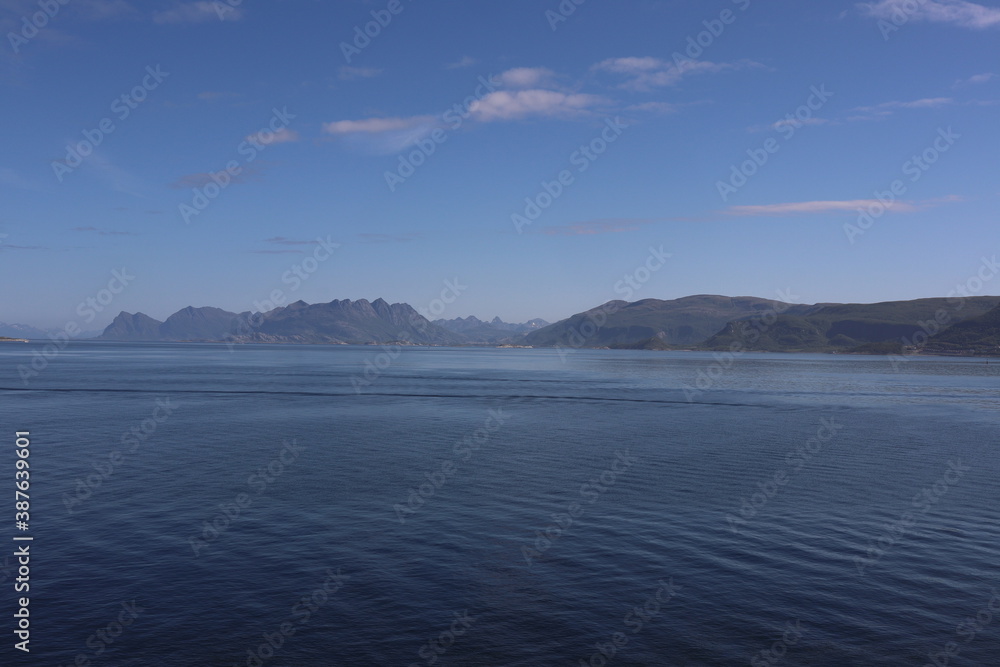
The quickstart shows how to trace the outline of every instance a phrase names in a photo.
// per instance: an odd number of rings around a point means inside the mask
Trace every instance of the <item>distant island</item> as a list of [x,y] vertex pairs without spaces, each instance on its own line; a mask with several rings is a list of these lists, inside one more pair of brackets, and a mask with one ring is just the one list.
[[[676,350],[840,353],[845,354],[916,354],[1000,356],[1000,296],[933,298],[865,304],[792,304],[763,298],[696,295],[671,300],[611,301],[552,324],[538,318],[515,324],[496,318],[486,322],[475,317],[429,320],[406,303],[389,304],[384,300],[336,300],[326,303],[310,304],[300,301],[268,311],[236,313],[213,307],[187,307],[160,321],[141,313],[121,312],[94,341],[116,341],[380,345],[415,345],[617,349],[659,351]],[[0,325],[0,333],[31,329],[25,325]]]
[[12,338],[0,336],[0,342],[31,342],[27,339],[19,338]]

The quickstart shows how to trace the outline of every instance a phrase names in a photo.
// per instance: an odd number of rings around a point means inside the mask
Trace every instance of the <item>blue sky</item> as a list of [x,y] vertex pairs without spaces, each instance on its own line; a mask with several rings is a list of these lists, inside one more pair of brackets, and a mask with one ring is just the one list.
[[[995,229],[1000,198],[1000,5],[951,0],[853,2],[589,0],[579,5],[551,0],[422,2],[418,0],[153,2],[113,0],[0,0],[3,149],[0,153],[0,320],[55,328],[76,320],[85,330],[103,327],[122,309],[162,319],[187,304],[249,311],[278,291],[281,301],[375,298],[426,308],[455,278],[463,289],[441,316],[554,320],[617,298],[625,275],[640,279],[631,299],[710,293],[772,297],[786,289],[801,302],[865,302],[947,295],[1000,249]],[[81,319],[77,304],[98,296],[123,266],[133,277],[90,323]],[[672,256],[654,273],[640,269],[659,248]],[[986,283],[980,294],[1000,294],[1000,286]]]

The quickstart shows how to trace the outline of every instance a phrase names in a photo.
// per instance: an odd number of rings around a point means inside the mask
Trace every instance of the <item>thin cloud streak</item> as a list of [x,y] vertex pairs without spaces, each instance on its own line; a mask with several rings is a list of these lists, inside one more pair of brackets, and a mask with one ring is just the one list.
[[950,24],[971,29],[984,29],[1000,26],[1000,8],[994,8],[963,0],[881,0],[874,3],[862,3],[857,6],[862,12],[871,17],[888,21],[902,17],[911,20]]

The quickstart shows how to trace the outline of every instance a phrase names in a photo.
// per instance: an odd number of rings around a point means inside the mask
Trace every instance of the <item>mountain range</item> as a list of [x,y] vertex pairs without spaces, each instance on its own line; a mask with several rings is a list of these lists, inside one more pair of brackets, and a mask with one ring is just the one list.
[[[408,344],[417,345],[520,345],[538,347],[604,348],[644,350],[674,350],[678,349],[889,354],[911,352],[942,354],[1000,354],[1000,296],[934,298],[866,304],[791,304],[763,298],[696,295],[670,300],[611,301],[552,324],[541,319],[515,324],[496,318],[488,322],[475,317],[429,320],[405,303],[388,304],[385,300],[338,300],[313,305],[300,301],[262,313],[236,313],[213,307],[185,307],[161,322],[142,313],[121,312],[95,340],[114,341],[198,341],[244,343]],[[0,325],[0,337],[45,338],[49,333],[26,325]]]
[[[918,351],[943,350],[942,345],[955,328],[965,323],[970,330],[979,331],[978,318],[998,308],[1000,297],[985,296],[965,298],[931,298],[906,301],[869,304],[825,304],[803,309],[790,309],[768,320],[749,326],[743,322],[731,322],[722,330],[701,344],[703,349],[720,350],[739,344],[743,349],[761,351],[807,352],[894,353]],[[951,351],[956,353],[960,346],[952,344]]]
[[540,329],[549,325],[548,321],[536,318],[520,324],[512,324],[504,322],[498,317],[487,323],[473,316],[463,318],[457,318],[450,320],[439,319],[434,321],[435,324],[452,332],[463,336],[470,341],[486,343],[510,343],[517,342],[521,335]]
[[[55,335],[59,333],[64,333],[64,329],[42,329],[24,324],[8,324],[0,321],[0,337],[6,338],[25,339],[46,339],[51,335]],[[100,331],[83,331],[78,334],[78,338],[90,338],[99,335]]]

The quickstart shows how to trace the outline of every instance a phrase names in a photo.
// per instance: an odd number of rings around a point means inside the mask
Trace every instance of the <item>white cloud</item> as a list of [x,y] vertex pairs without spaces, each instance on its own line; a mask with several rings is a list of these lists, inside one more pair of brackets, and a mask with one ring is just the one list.
[[[468,123],[483,123],[513,121],[529,118],[571,118],[584,116],[594,109],[611,105],[610,101],[601,96],[552,90],[544,85],[556,76],[550,69],[540,68],[517,68],[508,70],[498,77],[492,77],[497,85],[504,85],[512,90],[495,90],[468,105]],[[365,151],[383,154],[401,151],[426,136],[436,128],[446,127],[446,121],[442,115],[417,115],[397,117],[376,117],[356,120],[348,119],[325,123],[322,127],[324,132]],[[665,112],[668,105],[657,106],[645,110]]]
[[439,117],[424,115],[411,117],[386,117],[357,120],[344,120],[327,123],[323,125],[324,132],[335,136],[346,142],[346,144],[364,152],[378,154],[393,154],[405,149],[426,136],[441,122]]
[[997,75],[993,73],[984,73],[980,74],[974,75],[967,79],[955,81],[955,87],[971,85],[975,85],[987,83]]
[[336,135],[359,134],[377,134],[411,129],[419,125],[435,121],[434,116],[417,116],[413,117],[392,117],[374,118],[359,120],[344,120],[327,123],[323,125],[323,129],[326,133]]
[[156,12],[152,15],[154,22],[161,24],[198,23],[214,20],[238,20],[242,18],[243,14],[241,9],[230,5],[222,0],[212,1],[203,0],[194,2],[180,3],[170,9]]
[[955,102],[953,98],[943,97],[936,98],[925,98],[909,101],[891,101],[872,106],[856,107],[853,111],[860,112],[856,115],[850,116],[846,120],[852,121],[880,119],[891,115],[898,109],[919,109],[934,108],[949,105]]
[[628,106],[624,109],[627,111],[636,111],[662,114],[673,113],[677,111],[678,107],[674,104],[663,102],[646,102],[644,103]]
[[759,63],[748,60],[742,60],[730,63],[717,63],[706,61],[685,60],[678,63],[651,57],[626,57],[607,59],[594,65],[592,69],[623,76],[628,79],[620,86],[625,89],[637,91],[648,91],[654,88],[677,85],[686,76],[700,74],[759,67],[764,67]]
[[513,89],[522,89],[539,87],[548,83],[555,77],[554,72],[544,67],[532,68],[523,67],[508,70],[502,73],[499,77],[500,81],[505,87]]
[[577,115],[585,112],[591,108],[605,103],[604,97],[586,94],[569,94],[555,91],[539,89],[512,91],[496,91],[486,96],[472,107],[472,117],[483,122],[503,120],[513,120],[531,116],[554,117],[563,117]]
[[[725,211],[730,214],[741,216],[762,216],[800,214],[815,214],[842,211],[855,211],[860,208],[865,208],[872,205],[879,204],[878,200],[843,200],[841,201],[815,201],[757,205],[733,206]],[[911,203],[898,200],[890,206],[891,210],[901,212],[911,212],[917,210],[916,206]]]
[[[876,199],[864,199],[862,200],[843,200],[798,202],[758,205],[732,206],[725,210],[727,214],[739,216],[767,216],[805,214],[818,214],[849,211],[854,213],[858,209],[866,209],[871,206],[881,206],[885,204]],[[916,202],[912,201],[897,200],[886,207],[888,211],[907,213],[919,211],[941,204],[959,202],[963,201],[962,197],[955,195],[948,195],[943,197]]]
[[479,61],[467,55],[455,62],[446,64],[445,69],[462,69],[470,67],[476,64]]
[[772,124],[771,129],[779,129],[782,127],[789,126],[797,128],[800,126],[817,125],[822,125],[831,122],[827,119],[819,117],[811,117],[803,119],[794,117],[780,120]]
[[901,18],[939,23],[946,23],[968,28],[981,29],[1000,26],[1000,8],[989,7],[964,0],[880,0],[873,3],[862,3],[858,5],[861,11],[872,17],[890,21]]

